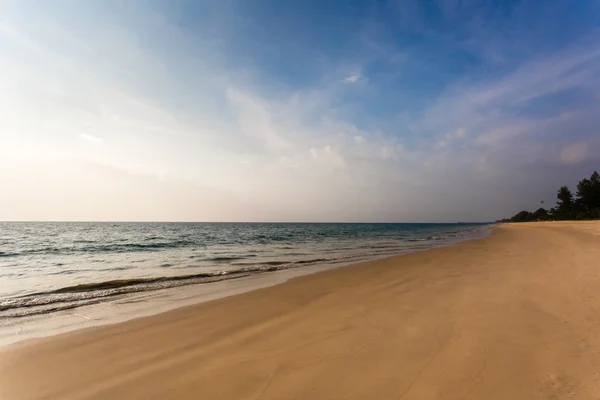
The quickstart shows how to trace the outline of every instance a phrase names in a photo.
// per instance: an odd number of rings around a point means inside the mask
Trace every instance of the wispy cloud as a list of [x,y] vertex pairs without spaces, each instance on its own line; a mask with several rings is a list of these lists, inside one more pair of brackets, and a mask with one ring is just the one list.
[[355,83],[359,81],[360,80],[360,76],[358,75],[351,75],[347,77],[343,80],[343,82],[348,83]]
[[[596,30],[513,52],[512,48],[538,39],[533,13],[512,9],[506,15],[520,15],[528,24],[518,26],[477,2],[446,1],[439,20],[431,22],[420,2],[410,0],[374,6],[362,13],[332,15],[340,31],[315,45],[311,37],[332,32],[294,32],[297,15],[289,24],[270,24],[257,5],[242,11],[223,4],[189,17],[219,21],[180,27],[179,12],[153,6],[111,8],[111,25],[86,23],[107,12],[105,8],[82,3],[65,12],[48,4],[37,8],[0,5],[3,17],[0,27],[0,65],[0,133],[5,144],[0,152],[27,165],[31,160],[58,159],[105,166],[95,174],[100,188],[106,178],[125,191],[139,186],[158,208],[171,209],[177,198],[191,198],[184,208],[194,219],[337,220],[470,220],[497,218],[540,198],[540,193],[575,175],[598,160],[600,123],[600,49]],[[68,181],[75,187],[83,178],[73,172]],[[530,29],[532,33],[519,42],[512,38]],[[30,181],[29,194],[44,182]],[[364,26],[358,35],[345,26]],[[161,194],[166,186],[175,191],[170,197]],[[265,45],[264,32],[276,39]],[[15,181],[11,188],[25,196]],[[15,209],[6,205],[0,200],[0,209]]]
[[269,150],[277,151],[290,146],[280,135],[275,122],[266,105],[259,100],[239,91],[229,88],[227,91],[227,96],[230,102],[237,112],[238,123],[243,133],[251,137],[261,140]]
[[595,77],[600,71],[600,48],[596,46],[594,41],[586,41],[569,47],[557,53],[546,55],[524,63],[503,76],[492,76],[482,80],[459,83],[442,93],[426,111],[420,121],[416,122],[417,129],[433,132],[438,141],[448,142],[449,136],[440,132],[451,131],[451,136],[460,140],[461,146],[467,145],[471,152],[497,154],[506,152],[506,157],[497,157],[498,162],[504,161],[500,168],[512,169],[509,159],[513,161],[526,148],[542,157],[551,157],[555,151],[551,144],[577,142],[582,137],[594,135],[598,124],[593,122],[593,115],[600,111],[600,101],[592,95],[600,89],[600,84]]

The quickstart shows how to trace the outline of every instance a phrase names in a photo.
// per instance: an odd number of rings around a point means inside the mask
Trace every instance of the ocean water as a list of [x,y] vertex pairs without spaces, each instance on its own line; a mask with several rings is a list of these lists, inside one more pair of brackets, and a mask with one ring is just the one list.
[[6,223],[0,223],[0,319],[11,320],[54,313],[103,302],[133,294],[190,285],[203,284],[290,269],[319,265],[345,264],[448,245],[467,239],[485,236],[490,228],[485,224],[421,224],[221,223]]

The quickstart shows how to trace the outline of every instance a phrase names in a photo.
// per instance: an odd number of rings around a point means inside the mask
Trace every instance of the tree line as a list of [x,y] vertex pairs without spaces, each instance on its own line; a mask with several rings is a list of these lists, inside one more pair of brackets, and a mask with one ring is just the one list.
[[525,211],[521,211],[512,217],[507,219],[503,219],[496,222],[523,222],[553,220],[583,220],[596,219],[600,218],[600,174],[595,170],[589,178],[582,179],[577,185],[577,191],[575,196],[567,186],[562,186],[557,192],[557,199],[556,206],[547,210],[542,207],[533,212]]

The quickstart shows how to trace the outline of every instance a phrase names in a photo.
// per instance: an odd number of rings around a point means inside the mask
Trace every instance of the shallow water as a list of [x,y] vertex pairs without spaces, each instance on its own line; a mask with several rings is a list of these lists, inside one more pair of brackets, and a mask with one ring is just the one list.
[[484,236],[490,228],[485,224],[348,224],[260,223],[0,223],[0,318],[5,320],[52,313],[107,301],[115,297],[197,284],[241,278],[254,275],[318,265],[343,264],[442,246],[471,238]]

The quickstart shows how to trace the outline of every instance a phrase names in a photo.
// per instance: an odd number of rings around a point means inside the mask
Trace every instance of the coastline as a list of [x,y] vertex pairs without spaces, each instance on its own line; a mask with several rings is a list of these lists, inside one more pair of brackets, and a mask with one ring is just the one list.
[[272,270],[242,274],[238,277],[228,276],[221,278],[216,274],[214,281],[204,281],[184,283],[179,285],[152,290],[145,290],[102,298],[85,305],[66,306],[64,310],[47,312],[12,319],[4,318],[0,313],[0,348],[20,342],[50,337],[78,330],[123,322],[164,313],[184,307],[248,292],[284,283],[295,278],[334,269],[426,251],[433,249],[459,245],[466,241],[481,239],[489,235],[494,225],[481,226],[486,230],[479,230],[472,236],[437,242],[432,242],[425,246],[419,245],[406,248],[392,255],[372,255],[356,259],[325,261],[309,265],[279,268]]
[[80,330],[57,336],[24,342],[0,349],[0,397],[4,399],[74,398],[265,398],[390,398],[417,399],[492,398],[596,398],[600,392],[598,373],[600,369],[600,318],[596,317],[600,302],[600,284],[594,262],[600,259],[600,222],[560,223],[498,225],[488,237],[451,246],[377,260],[295,278],[281,284],[121,323]]
[[147,292],[134,293],[120,298],[111,299],[101,303],[76,307],[74,311],[58,312],[51,315],[42,314],[27,318],[25,322],[18,320],[16,325],[2,326],[0,321],[0,350],[5,346],[11,346],[25,342],[48,339],[54,336],[66,334],[81,330],[128,322],[136,319],[150,317],[183,308],[282,284],[294,278],[353,265],[349,264],[315,265],[302,268],[277,271],[208,283],[199,283]]

